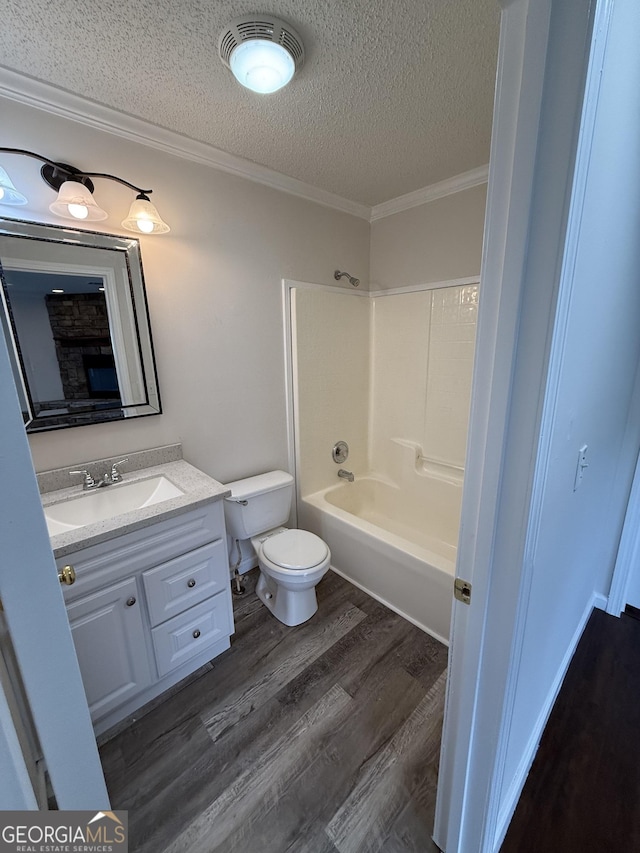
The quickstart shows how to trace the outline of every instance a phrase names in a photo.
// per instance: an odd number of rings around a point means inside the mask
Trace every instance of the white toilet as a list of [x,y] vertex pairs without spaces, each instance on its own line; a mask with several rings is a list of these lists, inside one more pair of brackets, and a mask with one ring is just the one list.
[[293,477],[284,471],[273,471],[226,484],[232,494],[224,500],[227,531],[234,540],[250,540],[258,560],[260,575],[255,592],[277,619],[289,626],[298,625],[308,620],[318,610],[315,587],[329,569],[330,550],[321,538],[308,531],[286,528],[281,526],[289,517],[293,492]]

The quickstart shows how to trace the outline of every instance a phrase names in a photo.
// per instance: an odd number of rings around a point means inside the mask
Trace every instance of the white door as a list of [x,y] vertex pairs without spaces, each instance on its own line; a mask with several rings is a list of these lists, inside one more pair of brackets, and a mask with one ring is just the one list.
[[[50,778],[60,809],[104,810],[109,808],[109,802],[83,686],[44,517],[4,337],[0,335],[0,530],[0,594],[12,642]],[[0,712],[0,742],[15,743],[8,717]],[[3,773],[17,774],[17,758],[7,770],[3,762]],[[0,802],[0,810],[10,806]]]
[[[542,413],[549,382],[564,353],[550,353],[558,294],[559,266],[565,247],[565,217],[573,184],[577,123],[580,119],[585,71],[590,52],[593,6],[580,0],[500,0],[503,7],[482,270],[482,283],[457,574],[472,584],[471,606],[455,601],[434,841],[448,853],[495,853],[513,804],[500,786],[512,719],[507,712],[520,667],[518,642],[528,614],[528,548],[537,486],[544,481]],[[507,793],[517,799],[518,790]]]

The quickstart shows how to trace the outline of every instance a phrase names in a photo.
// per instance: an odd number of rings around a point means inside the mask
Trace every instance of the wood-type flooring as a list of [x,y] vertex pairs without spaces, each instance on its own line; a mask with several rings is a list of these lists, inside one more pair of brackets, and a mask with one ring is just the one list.
[[619,619],[596,609],[592,614],[574,656],[544,732],[539,748],[500,853],[633,853],[640,850],[640,764],[638,742],[640,731],[640,621],[624,613]]
[[[128,809],[131,853],[377,853],[435,853],[432,834],[445,689],[447,648],[330,571],[317,587],[319,611],[304,625],[289,629],[274,618],[251,590],[234,601],[236,631],[231,649],[211,662],[198,676],[101,746],[101,755],[113,809]],[[251,588],[255,582],[254,572],[247,578]]]

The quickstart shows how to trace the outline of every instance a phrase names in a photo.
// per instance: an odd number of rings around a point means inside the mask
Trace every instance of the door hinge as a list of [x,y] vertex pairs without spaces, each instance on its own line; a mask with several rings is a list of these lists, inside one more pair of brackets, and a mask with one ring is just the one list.
[[471,598],[472,587],[471,583],[461,578],[456,578],[454,582],[454,598],[468,605],[470,604]]

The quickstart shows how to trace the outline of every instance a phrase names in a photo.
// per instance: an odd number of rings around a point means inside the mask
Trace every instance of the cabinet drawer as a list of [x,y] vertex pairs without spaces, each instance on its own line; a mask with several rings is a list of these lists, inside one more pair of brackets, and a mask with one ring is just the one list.
[[159,676],[163,677],[172,670],[180,666],[192,657],[199,654],[209,646],[228,636],[233,631],[230,622],[228,598],[225,594],[218,594],[165,623],[151,630]]
[[173,617],[196,604],[222,591],[230,582],[225,541],[220,540],[166,562],[153,569],[144,572],[142,576],[146,594],[151,626],[155,626]]

